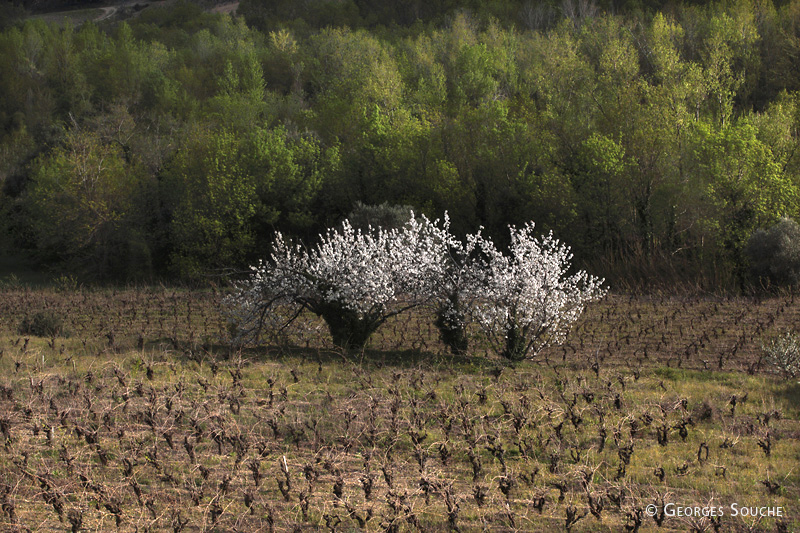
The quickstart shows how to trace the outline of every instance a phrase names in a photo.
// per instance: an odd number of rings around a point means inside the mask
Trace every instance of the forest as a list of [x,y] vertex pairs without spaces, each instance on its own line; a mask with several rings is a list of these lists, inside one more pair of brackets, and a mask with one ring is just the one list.
[[800,1],[742,0],[717,2],[597,1],[586,0],[544,1],[290,1],[242,0],[235,16],[208,12],[203,5],[186,2],[142,6],[103,21],[77,25],[32,17],[30,6],[7,4],[0,27],[0,242],[40,268],[89,280],[193,282],[234,272],[267,256],[275,230],[309,244],[360,206],[407,206],[433,219],[448,213],[455,235],[482,230],[506,246],[509,226],[532,222],[571,246],[578,266],[608,279],[614,287],[682,284],[723,291],[753,285],[746,248],[753,233],[800,214],[800,98]]

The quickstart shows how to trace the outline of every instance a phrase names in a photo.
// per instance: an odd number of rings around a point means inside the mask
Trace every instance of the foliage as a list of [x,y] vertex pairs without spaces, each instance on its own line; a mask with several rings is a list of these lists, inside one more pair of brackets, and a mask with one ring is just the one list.
[[266,243],[277,226],[294,235],[305,235],[317,225],[317,218],[322,216],[314,211],[325,179],[340,169],[340,154],[337,146],[326,147],[311,135],[292,134],[283,127],[279,126],[273,129],[256,128],[247,137],[243,156],[247,166],[247,171],[255,181],[258,205],[254,221],[254,229],[258,243]]
[[121,149],[93,132],[70,130],[64,145],[40,157],[34,164],[32,179],[22,199],[22,206],[27,217],[28,225],[42,260],[61,259],[77,269],[97,276],[126,275],[146,275],[149,252],[146,247],[137,250],[136,244],[142,236],[132,224],[141,212],[135,204],[146,186],[141,170],[136,164],[128,163]]
[[32,315],[23,319],[18,330],[19,334],[24,335],[34,335],[40,337],[46,337],[67,336],[63,318],[54,311],[39,311]]
[[749,235],[758,227],[762,227],[774,221],[781,214],[796,212],[798,198],[797,185],[783,173],[780,163],[775,160],[772,150],[757,137],[755,127],[745,122],[716,131],[703,122],[696,126],[693,144],[696,159],[694,163],[702,176],[709,202],[708,217],[702,220],[721,246],[737,254],[741,251]]
[[[744,280],[746,241],[755,230],[800,214],[800,157],[798,129],[798,2],[726,2],[714,4],[646,2],[615,3],[572,0],[558,3],[446,1],[375,2],[370,0],[302,2],[243,0],[239,17],[205,12],[202,6],[184,2],[128,9],[138,13],[126,21],[61,25],[34,18],[0,24],[0,225],[43,264],[71,273],[125,279],[171,276],[185,279],[252,263],[257,251],[267,247],[275,231],[307,241],[338,222],[357,205],[406,205],[426,214],[449,212],[453,232],[462,237],[479,228],[502,249],[509,244],[506,228],[532,220],[574,246],[576,263],[602,274],[644,272],[660,257],[695,283],[713,285],[715,279]],[[96,190],[83,193],[77,186],[81,156],[97,170]],[[628,284],[659,282],[620,274]]]
[[752,274],[756,279],[765,280],[777,285],[797,285],[800,281],[800,226],[793,219],[783,218],[778,223],[766,230],[762,229],[756,230],[749,239],[745,251],[749,259]]
[[336,168],[338,157],[335,147],[324,151],[314,140],[304,137],[291,138],[283,127],[272,130],[258,128],[244,135],[227,129],[222,131],[203,129],[190,131],[164,175],[162,194],[171,215],[170,232],[174,245],[173,265],[182,276],[191,277],[217,269],[239,265],[252,256],[257,242],[266,243],[276,224],[300,235],[315,222],[311,209],[324,174]]
[[252,246],[254,237],[248,223],[257,211],[256,182],[244,167],[240,140],[231,132],[216,132],[200,131],[190,134],[183,149],[179,150],[172,162],[164,183],[164,198],[175,198],[171,205],[171,237],[176,244],[173,259],[176,270],[185,277],[195,276],[209,269],[225,267],[241,261]]

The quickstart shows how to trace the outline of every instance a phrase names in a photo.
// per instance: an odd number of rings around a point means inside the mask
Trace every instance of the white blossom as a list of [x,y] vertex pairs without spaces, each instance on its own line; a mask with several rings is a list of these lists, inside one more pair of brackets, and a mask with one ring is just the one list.
[[784,334],[771,340],[768,344],[764,344],[762,348],[766,354],[766,360],[789,378],[795,378],[800,377],[800,337],[790,332],[785,332]]
[[535,354],[548,345],[561,343],[572,325],[582,313],[586,303],[601,298],[605,293],[602,280],[581,271],[571,275],[567,274],[572,256],[569,248],[553,237],[552,233],[539,239],[534,237],[534,224],[530,223],[519,229],[511,227],[510,255],[503,255],[488,239],[480,239],[480,245],[486,258],[484,280],[478,286],[477,305],[475,315],[496,350],[507,358],[520,359]]
[[251,279],[239,287],[237,293],[227,301],[232,320],[239,325],[239,338],[244,341],[256,340],[259,332],[275,308],[281,305],[292,305],[307,309],[323,317],[337,343],[353,347],[363,345],[370,334],[388,318],[419,304],[426,293],[424,280],[438,270],[434,263],[439,262],[437,236],[430,230],[435,226],[425,218],[419,223],[412,215],[410,221],[400,230],[378,228],[374,231],[360,232],[345,221],[340,229],[331,229],[321,237],[319,244],[310,250],[298,245],[290,247],[280,233],[276,234],[271,260],[254,268]]
[[442,338],[455,352],[466,349],[466,324],[474,315],[499,353],[514,360],[536,353],[548,344],[561,342],[572,324],[579,317],[586,303],[603,296],[602,281],[581,271],[567,276],[571,255],[568,249],[550,234],[540,240],[533,237],[532,222],[519,230],[512,227],[510,255],[504,255],[479,232],[461,241],[450,233],[448,216],[432,222],[423,216],[418,221],[413,215],[401,229],[358,231],[346,220],[340,229],[329,229],[312,249],[288,244],[279,232],[276,236],[270,260],[252,268],[252,275],[226,302],[231,320],[238,328],[238,341],[255,342],[264,328],[281,329],[294,320],[304,308],[324,318],[336,344],[345,347],[363,347],[374,330],[390,317],[420,304],[434,308]]

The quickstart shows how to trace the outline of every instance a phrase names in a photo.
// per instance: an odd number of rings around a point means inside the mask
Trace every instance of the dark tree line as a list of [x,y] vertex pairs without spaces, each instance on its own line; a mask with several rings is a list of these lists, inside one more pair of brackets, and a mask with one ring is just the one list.
[[499,243],[508,237],[507,225],[531,221],[574,247],[577,263],[617,282],[695,281],[712,286],[739,285],[746,270],[745,242],[757,230],[798,214],[798,93],[800,81],[800,1],[743,0],[712,4],[683,2],[506,2],[411,1],[279,2],[243,0],[239,18],[208,13],[190,2],[144,9],[126,22],[73,26],[18,19],[0,33],[0,220],[8,239],[42,264],[100,278],[147,279],[164,276],[195,278],[227,268],[244,266],[264,256],[275,229],[308,241],[352,211],[357,202],[409,206],[434,218],[448,210],[455,234],[466,234],[480,226]]

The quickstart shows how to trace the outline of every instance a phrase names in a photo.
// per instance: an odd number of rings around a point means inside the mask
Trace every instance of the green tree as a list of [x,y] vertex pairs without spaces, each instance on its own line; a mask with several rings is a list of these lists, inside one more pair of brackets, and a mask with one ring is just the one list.
[[439,62],[433,40],[429,34],[422,34],[413,39],[407,39],[398,44],[398,65],[404,79],[406,90],[404,96],[405,104],[412,114],[433,123],[439,120],[447,98],[447,78],[444,66]]
[[629,203],[629,191],[626,185],[630,164],[626,159],[624,150],[614,139],[598,134],[593,134],[583,144],[579,158],[581,171],[575,177],[574,186],[579,199],[579,216],[585,228],[583,234],[586,241],[584,247],[589,248],[593,242],[594,248],[608,257],[612,257],[621,251],[627,228],[625,213]]
[[757,130],[750,122],[743,120],[735,125],[716,130],[704,122],[697,123],[693,129],[691,142],[694,172],[706,203],[699,217],[701,226],[718,246],[719,253],[732,263],[738,273],[742,276],[744,267],[743,246],[755,229],[772,225],[782,216],[794,216],[798,208],[798,185],[787,176],[767,145],[758,139]]
[[170,233],[172,245],[172,267],[182,276],[195,277],[217,269],[240,265],[252,250],[254,239],[251,222],[258,209],[255,179],[247,172],[243,157],[242,141],[230,131],[213,131],[198,127],[188,133],[186,139],[169,164],[162,182],[162,193],[170,213]]
[[703,70],[703,76],[709,97],[708,102],[710,111],[717,122],[723,126],[730,122],[734,112],[734,103],[738,95],[752,91],[752,82],[747,82],[758,76],[759,60],[757,49],[758,33],[750,10],[737,12],[732,16],[723,12],[711,17],[704,30],[706,35],[700,53]]
[[309,235],[320,226],[320,214],[314,212],[318,205],[318,196],[325,182],[338,173],[340,166],[340,158],[337,146],[325,149],[312,136],[292,135],[282,126],[271,130],[258,128],[250,134],[244,150],[244,164],[255,183],[255,190],[259,203],[254,222],[258,240],[258,249],[263,250],[274,235],[275,230],[285,231],[295,235]]
[[45,261],[60,260],[70,267],[100,277],[124,277],[138,269],[146,270],[150,260],[144,238],[135,226],[135,201],[144,185],[143,174],[137,166],[126,164],[122,150],[113,144],[104,142],[94,133],[75,128],[68,133],[65,145],[43,155],[34,163],[30,183],[23,198],[23,204],[31,233],[35,239],[38,255]]
[[171,215],[170,229],[173,268],[182,275],[194,277],[219,269],[241,266],[269,244],[276,229],[302,235],[314,230],[317,220],[312,210],[324,179],[338,169],[338,151],[334,148],[323,150],[312,138],[290,135],[284,127],[272,130],[257,128],[245,133],[198,127],[191,131],[165,171],[162,192]]
[[313,124],[326,143],[333,144],[338,141],[346,145],[357,141],[370,117],[369,112],[376,108],[383,116],[391,117],[402,105],[403,81],[396,62],[381,42],[373,36],[363,31],[354,32],[344,29],[327,29],[311,37],[306,49],[308,69],[308,84],[307,88],[315,113]]
[[800,90],[800,2],[792,1],[784,4],[778,11],[774,18],[767,19],[774,24],[763,28],[762,53],[763,63],[761,83],[761,89],[766,99],[772,98],[784,90],[792,92]]
[[503,244],[507,244],[508,224],[519,224],[535,219],[543,231],[566,229],[574,219],[574,199],[572,187],[565,175],[558,167],[555,155],[553,139],[541,125],[538,118],[525,113],[526,109],[512,112],[508,101],[487,102],[475,109],[463,109],[461,115],[443,125],[441,133],[442,151],[449,165],[440,162],[438,180],[430,182],[451,195],[439,201],[452,213],[454,230],[468,232],[480,225],[486,226],[488,234]]

